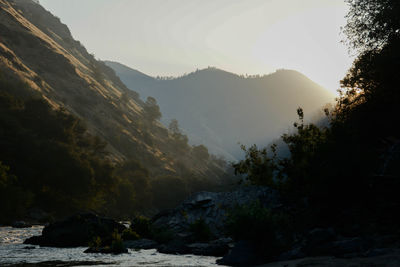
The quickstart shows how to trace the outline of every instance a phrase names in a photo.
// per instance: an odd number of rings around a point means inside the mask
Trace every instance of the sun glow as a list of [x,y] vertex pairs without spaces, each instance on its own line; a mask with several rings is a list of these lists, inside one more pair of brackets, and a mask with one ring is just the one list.
[[333,91],[338,89],[340,80],[353,62],[344,45],[340,42],[344,37],[340,35],[340,27],[344,25],[347,8],[343,0],[255,0],[251,1],[229,0],[212,1],[208,0],[173,0],[169,1],[159,0],[88,0],[84,1],[74,0],[41,0],[43,5],[62,19],[71,29],[74,36],[99,58],[118,61],[151,75],[175,76],[190,72],[198,68],[213,66],[240,74],[265,74],[281,68],[294,69],[303,73],[316,82]]

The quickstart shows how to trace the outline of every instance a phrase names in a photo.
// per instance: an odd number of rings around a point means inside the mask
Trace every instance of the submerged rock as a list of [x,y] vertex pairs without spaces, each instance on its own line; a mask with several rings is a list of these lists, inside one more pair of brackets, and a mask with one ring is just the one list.
[[83,252],[86,253],[94,253],[111,254],[119,254],[128,253],[128,249],[126,248],[122,248],[114,249],[116,248],[106,247],[94,248],[90,247]]
[[13,223],[12,222],[12,227],[15,228],[31,228],[32,226],[32,225],[24,221],[17,221]]
[[80,214],[70,217],[65,220],[53,223],[44,228],[41,236],[35,236],[25,240],[24,244],[28,244],[53,247],[71,247],[86,246],[96,237],[100,237],[102,244],[111,243],[111,236],[114,231],[121,233],[126,227],[119,223],[111,219],[97,216],[97,215],[90,213],[83,213],[85,214]]

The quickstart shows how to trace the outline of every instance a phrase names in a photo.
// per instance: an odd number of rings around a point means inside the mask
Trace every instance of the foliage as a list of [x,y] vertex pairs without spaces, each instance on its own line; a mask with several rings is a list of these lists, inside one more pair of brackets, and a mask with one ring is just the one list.
[[260,202],[255,202],[248,205],[238,206],[229,212],[226,225],[227,233],[236,240],[246,240],[256,244],[257,249],[264,252],[266,257],[273,256],[287,248],[291,242],[291,232],[289,217],[282,213],[273,212],[260,204]]
[[246,174],[251,183],[276,186],[288,202],[296,208],[295,213],[301,218],[311,220],[313,225],[333,225],[344,229],[348,224],[372,225],[380,229],[382,224],[395,226],[399,221],[394,219],[389,222],[387,218],[393,214],[400,203],[396,195],[400,188],[399,173],[393,173],[389,176],[379,170],[387,159],[384,152],[394,147],[400,139],[398,106],[400,102],[400,92],[398,88],[400,81],[398,70],[400,66],[400,22],[398,17],[400,6],[399,1],[349,0],[350,8],[347,25],[345,31],[352,46],[361,52],[346,76],[341,82],[343,88],[334,109],[325,111],[330,123],[329,127],[319,127],[314,124],[305,124],[303,111],[298,108],[299,122],[295,124],[295,131],[290,134],[283,134],[282,139],[289,147],[290,157],[285,160],[267,156],[266,149],[258,150],[255,146],[247,151],[246,159],[234,165],[237,173]]
[[178,205],[183,199],[189,195],[189,191],[187,187],[187,184],[181,177],[168,175],[169,176],[161,176],[156,178],[151,182],[151,186],[153,194],[153,201],[156,206],[162,209],[167,209],[174,206]]
[[347,16],[347,24],[344,29],[344,30],[352,47],[362,50],[367,50],[380,48],[392,40],[400,38],[400,20],[398,16],[400,13],[400,3],[396,0],[346,0],[350,7],[350,10]]
[[152,224],[150,219],[144,216],[135,216],[133,220],[132,221],[131,226],[130,228],[134,230],[137,234],[139,234],[141,238],[151,238],[152,236]]
[[89,248],[94,248],[92,249],[98,250],[100,249],[102,245],[102,241],[100,237],[99,236],[95,236],[97,237],[94,237],[92,241],[88,243]]
[[141,238],[143,236],[141,236],[130,228],[125,229],[122,233],[122,239],[125,240],[137,240]]
[[207,147],[206,147],[203,145],[199,145],[197,146],[193,146],[192,151],[193,155],[198,159],[204,161],[208,160],[210,157]]
[[112,235],[111,251],[116,252],[114,253],[119,253],[125,250],[125,246],[124,246],[122,237],[121,236],[118,232],[119,231],[114,231]]
[[246,179],[254,184],[272,186],[275,184],[274,179],[274,174],[277,169],[274,159],[276,158],[275,150],[275,146],[270,146],[274,154],[272,158],[268,158],[268,153],[266,148],[259,150],[256,145],[251,146],[248,150],[243,144],[241,147],[244,152],[245,150],[245,160],[242,160],[237,163],[233,164],[236,176],[238,174],[242,175],[247,173]]
[[182,132],[176,119],[172,119],[168,127],[172,135],[172,137],[175,142],[175,146],[177,151],[187,151],[189,147],[188,144],[188,137],[184,134]]
[[195,241],[206,242],[212,240],[213,236],[209,226],[204,220],[205,219],[199,219],[188,226],[190,227],[190,231],[192,234],[192,236]]
[[169,242],[175,238],[174,233],[166,227],[152,227],[152,239],[159,243],[160,244],[165,244]]
[[151,97],[147,97],[147,99],[144,105],[144,113],[145,119],[146,117],[149,122],[155,122],[153,121],[158,120],[161,118],[161,114],[160,109],[155,98]]

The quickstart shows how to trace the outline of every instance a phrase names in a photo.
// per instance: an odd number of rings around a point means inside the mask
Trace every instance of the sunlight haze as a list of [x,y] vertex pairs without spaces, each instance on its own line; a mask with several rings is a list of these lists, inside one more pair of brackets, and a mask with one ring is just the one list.
[[239,74],[266,74],[281,68],[298,70],[316,82],[333,91],[338,90],[340,80],[350,66],[352,61],[345,46],[339,42],[344,38],[340,33],[340,27],[345,24],[346,5],[343,0],[252,0],[248,1],[228,0],[207,1],[203,0],[85,0],[40,0],[41,4],[56,15],[69,26],[74,37],[82,42],[85,47],[98,58],[120,62],[152,76],[176,76],[209,66],[213,66]]

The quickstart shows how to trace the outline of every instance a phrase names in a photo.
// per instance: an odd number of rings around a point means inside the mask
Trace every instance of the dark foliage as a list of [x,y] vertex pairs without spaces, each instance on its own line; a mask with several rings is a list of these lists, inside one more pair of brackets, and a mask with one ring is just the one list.
[[[400,82],[398,71],[400,67],[399,1],[351,0],[350,5],[349,20],[345,30],[353,46],[362,50],[342,82],[342,90],[336,106],[331,110],[325,110],[330,123],[329,127],[320,127],[314,124],[305,124],[303,110],[298,108],[299,122],[295,123],[295,131],[290,134],[283,134],[282,139],[289,147],[290,157],[285,159],[278,159],[274,156],[267,155],[267,149],[260,150],[255,147],[246,150],[246,159],[234,165],[237,173],[246,174],[249,181],[253,183],[273,186],[279,189],[290,206],[295,208],[292,212],[296,213],[297,223],[305,227],[334,226],[344,232],[351,232],[353,225],[359,225],[358,231],[374,233],[396,229],[399,222],[396,210],[400,207],[400,202],[397,193],[400,189],[400,173],[395,171],[393,151],[400,142],[399,122]],[[391,165],[390,172],[382,166]]]
[[292,229],[290,229],[289,216],[281,212],[274,212],[262,206],[258,201],[249,205],[243,206],[239,206],[229,212],[227,220],[227,233],[236,240],[245,240],[253,243],[262,255],[267,258],[273,257],[288,248],[292,242]]

